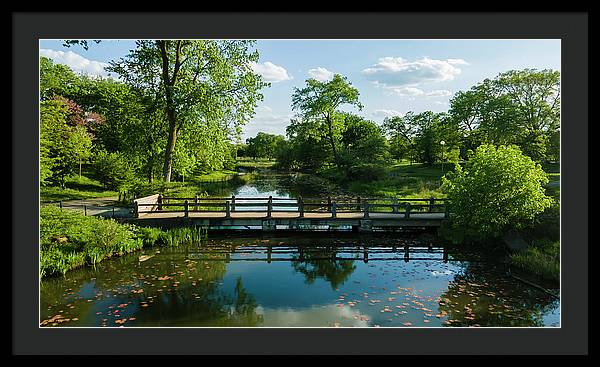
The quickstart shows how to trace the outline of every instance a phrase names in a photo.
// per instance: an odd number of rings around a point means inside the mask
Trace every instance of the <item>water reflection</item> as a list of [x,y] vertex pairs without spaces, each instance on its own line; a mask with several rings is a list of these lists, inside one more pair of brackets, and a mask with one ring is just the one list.
[[[502,265],[495,263],[479,253],[422,244],[416,239],[393,239],[293,238],[214,238],[198,246],[186,248],[154,250],[105,261],[96,266],[73,271],[62,277],[43,280],[41,284],[41,326],[303,326],[558,326],[559,302],[546,294],[508,277]],[[140,255],[155,255],[141,262]]]
[[299,261],[292,263],[293,269],[305,276],[306,281],[309,285],[314,283],[317,278],[321,278],[330,283],[331,287],[335,290],[347,280],[356,268],[353,260],[335,260],[337,253],[336,248],[321,248],[311,249],[308,251],[303,248],[298,248],[298,254],[293,256],[292,258]]

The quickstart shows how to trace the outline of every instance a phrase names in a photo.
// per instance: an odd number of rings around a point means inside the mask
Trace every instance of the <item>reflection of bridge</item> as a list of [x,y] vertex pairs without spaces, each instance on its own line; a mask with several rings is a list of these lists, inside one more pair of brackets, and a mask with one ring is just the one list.
[[205,248],[200,248],[185,253],[185,258],[202,261],[251,261],[282,262],[329,261],[362,261],[366,263],[370,261],[379,261],[402,260],[406,262],[411,261],[464,261],[466,260],[448,256],[448,248],[442,247],[405,245],[394,247],[376,247],[362,246],[350,247],[346,246],[342,247],[330,246],[325,248],[321,247],[299,246],[295,247],[277,246],[263,246],[236,248],[224,248],[220,249],[209,246]]
[[255,197],[241,198],[232,197],[228,198],[177,198],[154,195],[134,200],[134,217],[130,221],[140,224],[168,227],[197,225],[206,226],[213,229],[260,229],[264,231],[272,231],[280,229],[293,230],[328,230],[349,229],[368,232],[375,230],[393,230],[397,229],[439,227],[447,217],[446,207],[443,199],[429,198],[424,199],[372,198],[294,198]]

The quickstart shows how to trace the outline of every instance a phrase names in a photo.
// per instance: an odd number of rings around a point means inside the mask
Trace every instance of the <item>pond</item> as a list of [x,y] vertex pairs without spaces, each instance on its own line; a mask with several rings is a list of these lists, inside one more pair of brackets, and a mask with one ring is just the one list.
[[[499,257],[476,248],[444,247],[433,236],[421,234],[361,235],[349,233],[321,232],[283,237],[277,234],[259,235],[249,233],[209,234],[206,240],[188,247],[152,249],[104,261],[95,266],[70,271],[63,277],[43,279],[40,286],[40,325],[66,327],[376,327],[431,327],[466,326],[499,327],[560,326],[560,299],[507,275],[506,265],[497,261]],[[293,197],[297,195],[286,176],[256,179],[220,193],[240,197],[264,196]]]
[[[41,282],[41,322],[43,326],[182,326],[203,327],[226,326],[278,326],[283,327],[372,326],[415,327],[438,326],[559,326],[559,301],[550,295],[508,276],[504,266],[475,251],[443,248],[417,238],[399,238],[343,236],[333,236],[277,238],[235,237],[210,238],[197,246],[153,250],[105,261],[96,266],[71,271],[64,277],[46,279]],[[139,261],[141,255],[151,256],[148,260]]]

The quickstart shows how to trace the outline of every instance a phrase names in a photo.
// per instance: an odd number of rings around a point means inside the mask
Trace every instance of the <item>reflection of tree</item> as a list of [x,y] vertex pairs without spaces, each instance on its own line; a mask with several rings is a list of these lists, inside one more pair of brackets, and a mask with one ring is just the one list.
[[[86,284],[91,285],[90,279],[94,278],[92,289],[96,299],[102,303],[80,301],[76,303],[76,311],[82,321],[87,320],[85,326],[96,326],[101,318],[107,318],[106,313],[114,308],[103,310],[102,316],[95,316],[95,310],[85,310],[93,304],[107,306],[112,305],[129,304],[121,310],[120,315],[135,316],[135,323],[127,322],[125,326],[254,326],[262,323],[262,316],[256,313],[257,303],[251,294],[247,293],[242,284],[242,280],[238,278],[232,298],[219,286],[226,272],[227,258],[221,254],[212,254],[190,253],[181,249],[162,249],[162,253],[141,264],[138,260],[138,254],[100,263],[95,269],[89,268],[71,272],[67,278],[48,283],[42,290],[42,311],[57,299],[57,308],[68,302],[63,296],[66,288],[72,287],[76,291]],[[89,313],[88,317],[84,317],[83,313]]]
[[553,303],[552,297],[510,278],[503,276],[504,272],[487,263],[470,263],[463,274],[456,276],[449,285],[448,289],[441,297],[439,308],[440,313],[447,316],[451,326],[469,326],[473,325],[486,326],[543,326],[542,312]]
[[292,265],[295,270],[304,275],[307,283],[312,284],[318,278],[322,278],[330,283],[332,288],[336,289],[346,281],[356,268],[353,260],[334,260],[335,252],[334,250],[318,248],[316,251],[308,251],[298,255],[293,255],[295,260]]

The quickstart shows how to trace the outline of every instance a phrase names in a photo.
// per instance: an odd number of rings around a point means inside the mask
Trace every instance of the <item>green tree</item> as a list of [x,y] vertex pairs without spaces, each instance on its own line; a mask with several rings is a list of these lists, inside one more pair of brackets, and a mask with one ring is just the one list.
[[275,158],[277,146],[281,144],[284,139],[284,137],[280,135],[270,134],[262,132],[258,132],[256,136],[252,138],[248,138],[246,141],[247,146],[246,150],[246,154],[254,158]]
[[[251,63],[257,61],[259,56],[257,51],[250,51],[253,41],[239,40],[145,40],[136,42],[137,47],[121,60],[112,62],[108,70],[120,75],[125,82],[137,89],[144,89],[163,99],[168,126],[163,169],[163,179],[168,183],[171,179],[174,151],[179,132],[186,124],[197,124],[206,123],[209,128],[225,131],[225,136],[240,133],[241,126],[251,118],[257,103],[263,97],[258,91],[267,84],[262,82],[260,76],[252,72]],[[228,139],[222,139],[224,145]]]
[[93,157],[92,164],[98,178],[103,184],[105,188],[115,190],[119,189],[120,190],[128,186],[135,180],[134,175],[134,170],[130,163],[122,153],[114,152],[108,152],[101,150],[95,153]]
[[517,146],[505,146],[481,145],[463,169],[457,164],[455,170],[442,179],[442,188],[447,194],[450,217],[454,227],[463,230],[468,237],[483,239],[500,236],[507,230],[512,228],[519,229],[532,224],[536,216],[551,205],[552,199],[545,195],[544,185],[548,182],[547,176],[539,165],[530,158],[522,154]]
[[325,126],[335,163],[339,166],[340,162],[340,158],[336,144],[335,118],[338,108],[343,105],[355,106],[362,110],[362,104],[358,101],[359,91],[348,82],[346,78],[336,73],[332,80],[321,82],[311,78],[306,81],[306,87],[300,89],[295,87],[292,99],[292,109],[299,111],[305,119],[311,119],[316,118],[321,119]]
[[92,143],[91,137],[83,126],[69,126],[68,120],[71,113],[67,104],[61,100],[54,99],[41,102],[40,107],[40,173],[41,184],[47,184],[53,181],[59,183],[64,188],[65,178],[72,173],[81,162],[89,157]]
[[[331,161],[331,146],[327,137],[327,133],[323,130],[321,122],[316,119],[299,118],[297,119],[292,119],[290,123],[286,128],[286,133],[289,143],[289,152],[292,154],[285,159],[288,163],[288,166],[297,166],[302,170],[317,171],[323,167]],[[279,159],[280,163],[283,160]]]
[[57,95],[62,96],[70,96],[77,93],[80,85],[80,79],[69,67],[61,64],[55,64],[51,59],[44,57],[40,57],[39,61],[40,73],[39,87],[40,89],[40,100],[43,101],[47,100]]
[[348,113],[343,113],[344,129],[341,135],[341,154],[342,158],[341,163],[346,167],[359,164],[382,162],[389,158],[389,149],[387,141],[384,136],[382,130],[378,125],[371,121],[366,120],[359,116]]
[[79,177],[81,177],[82,171],[82,163],[86,161],[91,156],[92,140],[90,135],[84,127],[80,126],[76,126],[72,130],[68,140],[69,150],[72,151],[74,158],[78,161],[79,165]]

